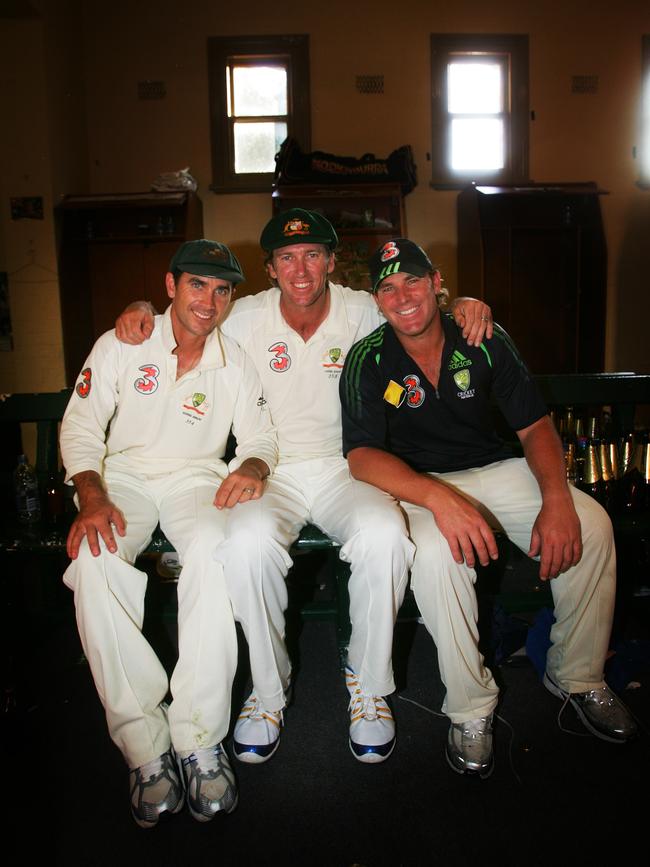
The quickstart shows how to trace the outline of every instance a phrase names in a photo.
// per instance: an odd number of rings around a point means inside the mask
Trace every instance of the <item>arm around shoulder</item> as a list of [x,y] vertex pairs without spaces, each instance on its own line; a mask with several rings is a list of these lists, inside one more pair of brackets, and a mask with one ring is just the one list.
[[154,327],[155,307],[149,302],[143,300],[130,303],[116,320],[115,325],[116,336],[121,342],[136,345],[140,344],[151,336]]
[[482,301],[471,297],[462,296],[451,300],[449,308],[456,323],[462,330],[462,335],[470,346],[479,346],[484,338],[491,339],[493,335],[493,321],[491,307]]

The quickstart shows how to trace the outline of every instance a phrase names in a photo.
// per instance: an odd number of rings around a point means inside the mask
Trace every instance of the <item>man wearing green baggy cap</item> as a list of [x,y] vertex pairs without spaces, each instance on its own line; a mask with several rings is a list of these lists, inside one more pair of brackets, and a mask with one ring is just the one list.
[[[256,365],[278,435],[280,458],[263,500],[244,507],[232,522],[228,538],[218,545],[216,555],[224,567],[236,619],[241,622],[249,647],[253,688],[234,729],[234,753],[242,762],[261,763],[272,757],[278,747],[292,671],[284,640],[287,597],[285,578],[291,562],[288,552],[304,524],[314,523],[341,545],[341,557],[351,565],[349,588],[352,629],[346,673],[349,707],[349,746],[356,759],[370,764],[384,761],[395,745],[395,725],[385,696],[394,691],[391,657],[394,620],[405,590],[414,550],[395,500],[374,487],[353,479],[341,451],[341,415],[337,384],[350,346],[382,322],[371,295],[336,284],[330,279],[335,267],[336,231],[328,219],[316,211],[294,208],[274,216],[263,229],[260,240],[273,288],[236,300],[222,329],[237,340]],[[489,307],[466,299],[456,311],[472,339],[480,339],[489,319]],[[244,541],[254,527],[266,538],[262,571],[255,573],[244,563]],[[118,321],[118,334],[128,340],[140,340],[149,328],[140,305]],[[306,740],[307,748],[317,748],[316,734]]]
[[[68,482],[75,485],[79,511],[68,536],[69,565],[63,580],[73,590],[80,636],[107,718],[110,734],[129,766],[131,810],[138,825],[152,828],[163,813],[176,813],[183,807],[185,787],[189,810],[198,821],[207,822],[220,812],[229,813],[237,803],[235,779],[222,744],[229,728],[231,691],[238,658],[235,625],[222,566],[211,557],[215,544],[226,534],[227,514],[262,496],[264,482],[277,460],[277,439],[261,395],[260,381],[247,355],[217,327],[229,304],[233,286],[244,279],[239,262],[225,245],[205,239],[183,244],[174,255],[165,278],[170,308],[155,320],[151,339],[141,346],[126,346],[110,331],[97,340],[78,379],[63,420],[60,445]],[[171,679],[172,702],[167,709],[168,677],[141,631],[147,576],[132,565],[159,522],[183,563],[178,585],[178,660]],[[262,558],[254,535],[247,539],[244,553],[253,572]],[[223,460],[231,427],[239,445],[229,466]]]

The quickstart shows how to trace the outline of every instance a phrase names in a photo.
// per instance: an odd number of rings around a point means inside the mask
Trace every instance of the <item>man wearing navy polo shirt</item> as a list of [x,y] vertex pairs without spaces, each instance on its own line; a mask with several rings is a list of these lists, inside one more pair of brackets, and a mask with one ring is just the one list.
[[[492,721],[499,690],[478,649],[475,562],[485,565],[499,556],[492,528],[501,529],[529,556],[539,558],[541,580],[552,580],[555,615],[543,684],[553,693],[573,704],[587,728],[598,737],[620,744],[634,736],[637,727],[624,706],[603,682],[603,670],[612,623],[615,589],[615,554],[611,524],[605,511],[590,497],[567,485],[561,444],[536,386],[508,335],[495,325],[493,337],[470,347],[451,317],[438,309],[442,291],[440,275],[421,248],[407,239],[396,239],[383,245],[369,260],[375,302],[387,321],[349,351],[340,385],[344,447],[353,477],[380,487],[403,503],[417,550],[411,574],[412,586],[421,615],[437,646],[441,676],[447,691],[443,709],[451,720],[446,754],[453,771],[489,776],[493,768]],[[516,458],[494,429],[491,404],[494,399],[521,442],[525,458]]]

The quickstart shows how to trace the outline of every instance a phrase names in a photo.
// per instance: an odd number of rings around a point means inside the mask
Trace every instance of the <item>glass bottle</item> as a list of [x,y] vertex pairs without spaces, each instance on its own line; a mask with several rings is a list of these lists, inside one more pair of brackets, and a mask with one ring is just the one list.
[[25,455],[21,454],[13,474],[14,492],[18,519],[21,523],[32,524],[38,522],[41,516],[41,510],[37,477],[34,469],[28,461]]
[[563,437],[566,442],[575,442],[575,423],[574,410],[572,406],[566,406],[563,422]]
[[585,467],[588,439],[585,430],[584,420],[578,417],[575,422],[575,451],[576,473],[577,481],[580,482],[583,478],[585,474]]
[[636,512],[643,508],[643,502],[645,498],[645,486],[641,470],[641,448],[634,433],[628,433],[623,440],[621,456],[621,477],[619,482],[618,499],[619,508],[625,512]]
[[621,477],[621,464],[619,456],[619,448],[617,442],[612,439],[607,439],[606,444],[609,458],[609,462],[611,467],[614,479],[618,482]]
[[599,440],[597,446],[597,450],[604,490],[604,500],[603,504],[608,512],[613,511],[616,491],[616,481],[611,463],[610,453],[608,445],[604,440]]
[[45,490],[45,510],[47,519],[51,524],[55,525],[59,523],[64,511],[64,500],[62,488],[58,478],[56,474],[51,473],[48,478]]
[[646,509],[650,509],[650,438],[648,432],[646,431],[642,434],[640,461],[640,470],[643,481],[643,495],[641,498],[641,508]]
[[578,485],[580,489],[587,493],[603,505],[605,500],[605,490],[602,475],[595,444],[589,441],[585,449],[585,453],[582,477]]
[[571,484],[576,485],[577,481],[577,476],[575,454],[575,446],[572,442],[565,445],[564,451],[566,474],[567,481]]

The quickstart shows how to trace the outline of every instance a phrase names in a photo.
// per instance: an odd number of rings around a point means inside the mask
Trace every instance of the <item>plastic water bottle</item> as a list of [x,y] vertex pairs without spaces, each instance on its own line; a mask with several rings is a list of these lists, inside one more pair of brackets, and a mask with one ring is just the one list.
[[18,520],[24,523],[31,524],[40,521],[41,511],[37,478],[33,467],[29,464],[24,454],[19,456],[18,464],[14,472],[14,486],[15,498]]

